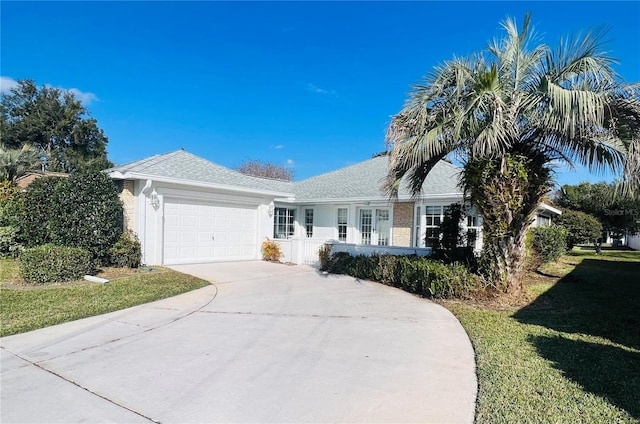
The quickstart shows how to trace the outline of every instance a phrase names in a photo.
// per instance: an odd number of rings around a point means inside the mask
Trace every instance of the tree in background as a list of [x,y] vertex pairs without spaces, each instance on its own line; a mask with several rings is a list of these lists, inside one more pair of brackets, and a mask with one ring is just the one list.
[[595,217],[600,222],[602,229],[614,238],[621,238],[626,232],[635,233],[640,232],[640,198],[633,198],[620,193],[616,185],[603,182],[593,184],[585,182],[577,185],[564,185],[556,195],[555,203],[562,208],[586,213]]
[[20,80],[17,87],[11,89],[10,93],[3,93],[0,103],[0,129],[4,149],[20,149],[27,144],[42,152],[46,160],[46,167],[49,171],[72,172],[80,170],[103,170],[113,165],[107,158],[106,146],[109,140],[97,125],[97,121],[89,115],[88,111],[75,96],[72,92],[46,86],[38,87],[33,80]]
[[243,162],[243,163],[234,169],[239,172],[248,175],[267,178],[289,181],[293,180],[294,175],[294,171],[287,167],[267,162],[262,162],[258,160],[251,160]]
[[583,212],[565,209],[561,215],[555,219],[555,224],[564,228],[567,230],[567,245],[568,249],[572,249],[575,245],[587,243],[597,245],[597,240],[602,237],[603,226],[595,217]]
[[406,181],[414,196],[419,196],[426,177],[438,162],[451,154],[465,162],[464,188],[483,218],[483,245],[481,271],[493,283],[511,293],[519,293],[525,256],[525,234],[540,201],[551,188],[551,168],[553,163],[580,164],[593,169],[607,168],[623,174],[623,185],[630,193],[640,187],[640,85],[621,82],[612,65],[616,62],[603,50],[602,32],[590,32],[574,39],[561,39],[557,49],[538,43],[528,13],[520,30],[512,18],[502,22],[507,36],[491,43],[486,50],[465,58],[455,58],[440,65],[420,83],[415,86],[402,110],[392,118],[387,135],[390,153],[390,166],[385,186],[391,198],[397,196],[402,181]]

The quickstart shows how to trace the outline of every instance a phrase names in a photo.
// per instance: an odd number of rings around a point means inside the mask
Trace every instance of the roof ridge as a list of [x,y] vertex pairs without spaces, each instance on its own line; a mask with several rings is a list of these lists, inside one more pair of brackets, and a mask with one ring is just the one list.
[[364,166],[364,164],[371,161],[378,160],[381,158],[386,158],[388,163],[388,156],[378,156],[376,157],[370,158],[347,166],[330,171],[314,176],[305,179],[297,182],[300,183],[312,180],[321,177],[330,175],[335,173],[342,172],[347,169],[353,168],[357,166]]

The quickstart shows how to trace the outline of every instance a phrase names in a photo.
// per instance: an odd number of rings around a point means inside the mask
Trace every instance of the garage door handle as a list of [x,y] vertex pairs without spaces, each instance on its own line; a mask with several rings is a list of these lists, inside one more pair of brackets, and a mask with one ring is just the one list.
[[211,237],[213,242],[214,240],[215,242],[215,236],[213,235]]

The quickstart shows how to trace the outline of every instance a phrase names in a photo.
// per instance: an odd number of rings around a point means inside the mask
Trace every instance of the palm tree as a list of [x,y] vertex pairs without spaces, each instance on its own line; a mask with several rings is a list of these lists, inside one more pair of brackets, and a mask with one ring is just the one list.
[[524,237],[538,203],[551,187],[552,166],[559,163],[584,165],[593,170],[611,169],[622,173],[625,190],[632,192],[640,187],[640,85],[622,83],[611,66],[616,62],[603,51],[602,30],[590,31],[582,37],[562,39],[556,49],[538,43],[529,14],[525,14],[523,27],[518,31],[515,20],[508,18],[502,24],[507,36],[489,44],[486,51],[464,58],[455,58],[440,65],[412,90],[404,107],[392,120],[387,132],[390,166],[385,186],[391,198],[397,195],[401,181],[405,181],[417,198],[425,178],[439,160],[452,154],[464,163],[462,187],[484,217],[484,245],[481,260],[486,275],[509,291],[519,291],[519,279],[524,257]]
[[29,171],[37,168],[40,162],[40,155],[37,149],[30,145],[26,144],[19,149],[10,149],[0,144],[0,180],[15,183],[17,179]]

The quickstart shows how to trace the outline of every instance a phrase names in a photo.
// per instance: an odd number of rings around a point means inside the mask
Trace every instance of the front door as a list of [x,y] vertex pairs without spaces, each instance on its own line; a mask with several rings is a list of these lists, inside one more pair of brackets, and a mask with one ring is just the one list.
[[390,237],[390,216],[388,208],[381,208],[379,209],[360,209],[360,224],[361,244],[366,245],[389,245]]

